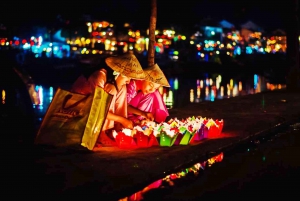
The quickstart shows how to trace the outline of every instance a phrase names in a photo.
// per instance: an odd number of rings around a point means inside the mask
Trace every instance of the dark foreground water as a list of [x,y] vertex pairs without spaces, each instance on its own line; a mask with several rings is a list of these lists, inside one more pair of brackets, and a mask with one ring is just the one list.
[[161,184],[155,188],[146,188],[139,192],[129,197],[119,200],[217,200],[221,199],[236,200],[274,200],[287,199],[294,200],[298,199],[300,175],[300,124],[294,124],[283,130],[272,133],[259,138],[253,139],[246,143],[236,147],[223,153],[223,160],[220,162],[207,163],[197,171],[190,171],[180,177],[171,175],[161,180]]

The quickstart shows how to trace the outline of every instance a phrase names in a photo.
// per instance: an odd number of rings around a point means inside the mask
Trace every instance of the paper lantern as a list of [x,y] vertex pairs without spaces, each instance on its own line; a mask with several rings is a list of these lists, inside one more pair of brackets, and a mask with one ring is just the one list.
[[173,136],[168,135],[167,133],[163,131],[159,136],[160,140],[160,146],[173,146],[174,142],[175,142],[178,135],[179,134],[176,134]]
[[136,147],[136,143],[134,141],[132,136],[124,135],[126,134],[122,132],[118,132],[118,133],[115,139],[117,144],[119,148],[132,148]]
[[223,127],[223,120],[219,121],[220,120],[215,121],[211,119],[209,120],[205,120],[204,119],[203,124],[199,130],[200,139],[210,138],[214,138],[219,137],[222,131]]
[[174,145],[180,145],[180,143],[184,135],[185,134],[179,133],[178,133],[177,137],[174,143]]
[[139,147],[148,147],[155,146],[159,145],[159,144],[155,136],[151,133],[149,136],[144,134],[143,132],[139,131],[137,131],[133,138],[138,148]]

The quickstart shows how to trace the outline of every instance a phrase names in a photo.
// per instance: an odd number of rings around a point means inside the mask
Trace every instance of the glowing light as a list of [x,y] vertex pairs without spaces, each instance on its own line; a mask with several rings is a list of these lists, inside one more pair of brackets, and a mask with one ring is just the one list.
[[173,105],[173,93],[170,89],[168,95],[168,96],[166,100],[166,106],[169,106],[170,109]]
[[211,89],[211,95],[210,100],[213,101],[215,100],[215,96],[214,91],[215,90]]
[[242,91],[242,82],[240,80],[238,90],[241,91]]
[[173,56],[174,61],[175,60],[178,60],[179,57],[177,56]]
[[6,94],[5,90],[2,90],[2,104],[5,104]]
[[194,102],[194,90],[192,88],[190,91],[190,102]]
[[254,74],[254,89],[256,89],[258,81],[259,78],[257,74]]
[[201,89],[198,85],[197,90],[197,98],[200,98],[201,93]]
[[167,94],[165,92],[163,95],[163,99],[166,104],[167,98]]
[[50,102],[52,100],[53,96],[53,87],[50,87],[49,90],[49,94]]
[[209,94],[209,89],[208,85],[205,89],[205,95],[208,96]]
[[234,97],[238,95],[238,86],[235,84],[233,88],[233,92],[232,93]]
[[43,105],[43,90],[42,86],[39,86],[39,88],[38,93],[40,102],[39,105]]
[[200,86],[202,89],[204,84],[203,80],[200,80]]
[[210,86],[212,86],[213,85],[213,81],[210,77],[209,82]]
[[233,87],[233,79],[230,79],[230,89],[234,88]]
[[216,88],[219,89],[220,87],[219,77],[216,77]]
[[224,88],[225,87],[221,86],[220,91],[220,96],[223,97],[224,95]]
[[210,84],[208,77],[206,80],[206,86],[209,86],[209,82]]
[[222,79],[221,75],[219,75],[218,78],[218,79],[221,84]]
[[30,47],[31,46],[27,43],[26,42],[23,46],[23,49],[29,49]]
[[174,83],[174,89],[177,90],[178,90],[179,87],[179,83],[177,78],[175,78]]

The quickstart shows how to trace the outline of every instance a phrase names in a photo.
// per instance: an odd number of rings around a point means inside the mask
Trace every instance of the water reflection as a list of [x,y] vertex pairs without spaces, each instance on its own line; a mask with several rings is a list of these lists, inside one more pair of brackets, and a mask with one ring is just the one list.
[[[194,82],[193,86],[189,88],[189,102],[194,103],[198,103],[202,101],[215,101],[215,99],[221,99],[245,95],[258,93],[269,90],[281,89],[286,87],[285,85],[268,83],[268,82],[264,77],[254,74],[252,79],[244,80],[240,80],[231,78],[227,81],[223,79],[221,75],[218,75],[214,77],[208,77],[203,79],[199,79],[192,81]],[[179,82],[177,78],[169,80],[171,87],[161,92],[163,96],[167,106],[169,109],[174,106],[176,97],[174,97],[175,91],[181,90],[179,86]],[[185,83],[180,84],[181,87]]]
[[5,104],[6,94],[5,90],[2,90],[2,104]]
[[224,155],[221,151],[221,153],[213,157],[212,157],[205,161],[197,163],[192,166],[191,167],[182,169],[181,171],[170,174],[163,178],[156,181],[145,187],[145,188],[138,192],[128,197],[121,199],[118,200],[121,201],[139,201],[144,199],[143,195],[149,191],[149,190],[153,189],[164,188],[168,186],[174,186],[174,181],[180,179],[181,179],[189,175],[198,175],[200,171],[202,171],[209,167],[210,167],[215,163],[220,162],[224,159]]
[[[259,93],[264,91],[271,90],[282,89],[286,87],[285,85],[268,83],[265,78],[258,75],[253,75],[253,79],[250,81],[244,81],[231,78],[227,82],[223,79],[221,75],[217,75],[217,76],[210,78],[192,80],[188,80],[191,82],[189,92],[189,97],[186,97],[191,103],[198,103],[204,101],[214,101],[217,99],[221,99],[233,97],[243,95]],[[52,100],[56,90],[52,87],[45,87],[38,85],[31,84],[27,86],[33,103],[33,107],[38,115],[39,116],[44,115],[48,107]],[[164,102],[169,109],[173,108],[176,100],[181,99],[185,97],[181,97],[178,93],[179,90],[186,90],[186,88],[180,88],[187,84],[183,80],[181,84],[178,78],[168,80],[171,86],[170,88],[161,87],[159,90],[160,94],[162,94]],[[5,99],[5,92],[3,89],[2,94],[2,102],[4,105]]]
[[[51,102],[53,98],[53,96],[55,92],[53,88],[54,87],[44,87],[40,85],[31,86],[29,91],[32,101],[34,110],[39,120],[40,121],[41,121],[41,117],[45,114],[47,109]],[[35,88],[34,89],[34,90],[31,89]]]
[[[221,152],[221,153],[202,162],[197,163],[190,167],[182,169],[182,170],[168,175],[163,178],[156,181],[139,191],[130,196],[118,200],[121,201],[136,201],[143,200],[149,198],[160,196],[161,199],[165,197],[162,195],[169,195],[174,193],[178,189],[182,192],[182,189],[187,190],[186,192],[197,189],[198,186],[199,189],[204,187],[196,183],[195,180],[200,180],[200,172],[205,174],[205,170],[210,167],[214,164],[219,162],[232,163],[232,161],[224,160],[224,156],[226,153],[226,158],[240,158],[242,155],[241,161],[243,161],[248,154],[252,156],[256,153],[257,158],[255,162],[253,159],[250,163],[254,162],[258,165],[257,161],[266,161],[266,156],[262,154],[262,149],[267,148],[269,153],[270,147],[276,150],[277,155],[280,151],[278,148],[278,143],[274,144],[275,139],[279,139],[280,136],[285,135],[300,128],[300,123],[295,123],[293,124],[280,127],[272,132],[270,132],[265,135],[258,136],[254,138],[249,139],[244,143],[240,143],[235,146],[231,149],[226,150],[225,153]],[[274,168],[267,168],[263,167],[262,172],[265,173],[269,172],[274,173]],[[222,168],[219,172],[217,171],[212,175],[221,175]],[[210,176],[206,176],[202,179],[208,180]],[[226,177],[218,176],[221,178],[214,178],[219,180]],[[274,143],[272,144],[268,144],[268,146],[262,146],[266,143]],[[245,173],[245,177],[249,176],[248,171]],[[187,193],[186,199],[190,198]],[[152,194],[149,193],[149,190],[152,190]],[[227,167],[225,163],[225,167]]]

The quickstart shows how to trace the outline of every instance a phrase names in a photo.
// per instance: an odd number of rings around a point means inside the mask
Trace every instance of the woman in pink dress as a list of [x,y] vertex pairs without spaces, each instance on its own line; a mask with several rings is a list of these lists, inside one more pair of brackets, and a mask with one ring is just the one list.
[[95,147],[110,146],[116,146],[115,142],[112,136],[112,130],[119,130],[122,128],[127,128],[132,129],[134,125],[132,121],[127,118],[127,106],[128,106],[126,98],[127,92],[126,84],[130,84],[129,83],[131,79],[145,79],[145,74],[140,64],[135,55],[130,52],[119,56],[109,57],[105,59],[106,64],[114,71],[113,74],[114,78],[112,79],[110,84],[107,80],[106,71],[102,69],[93,73],[88,79],[81,78],[79,77],[72,87],[72,92],[85,93],[89,93],[94,90],[96,86],[102,87],[107,92],[114,96],[113,97],[106,119],[104,123],[97,142]]
[[[144,70],[146,76],[144,80],[140,80],[132,79],[127,86],[127,102],[129,103],[128,110],[128,118],[132,120],[137,124],[138,124],[146,117],[151,120],[153,120],[159,123],[164,122],[169,114],[161,94],[159,93],[158,88],[162,86],[166,87],[170,87],[170,86],[164,74],[157,64],[154,65],[145,69]],[[139,109],[140,113],[137,112]]]

